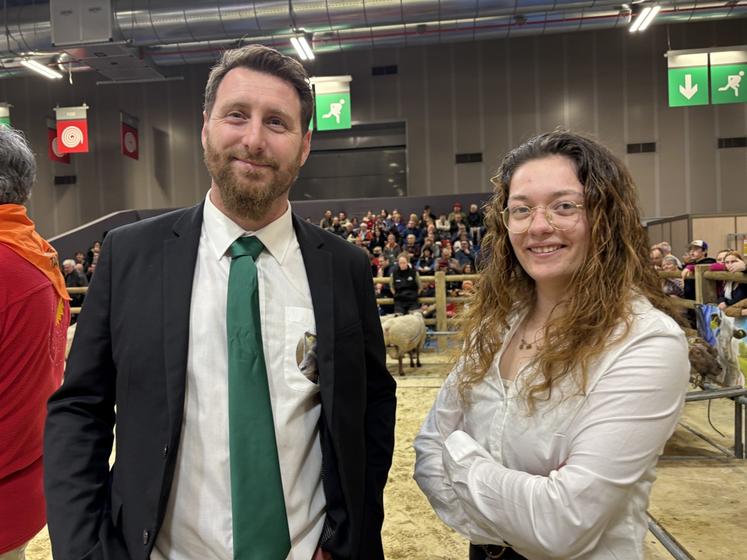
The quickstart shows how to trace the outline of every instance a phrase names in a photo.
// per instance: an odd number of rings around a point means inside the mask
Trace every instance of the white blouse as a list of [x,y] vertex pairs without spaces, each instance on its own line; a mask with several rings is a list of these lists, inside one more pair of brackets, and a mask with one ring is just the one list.
[[[498,369],[500,351],[485,379],[473,387],[470,404],[464,406],[456,390],[457,367],[446,380],[414,444],[417,456],[414,477],[441,520],[476,544],[508,544],[531,560],[554,558],[615,559],[644,559],[643,541],[647,528],[646,512],[657,460],[680,417],[689,380],[688,346],[684,334],[674,321],[642,298],[634,300],[630,331],[590,366],[586,394],[574,394],[571,382],[557,384],[550,401],[539,401],[532,415],[519,395],[531,371],[525,366],[506,390]],[[505,339],[510,340],[522,318],[517,317]]]

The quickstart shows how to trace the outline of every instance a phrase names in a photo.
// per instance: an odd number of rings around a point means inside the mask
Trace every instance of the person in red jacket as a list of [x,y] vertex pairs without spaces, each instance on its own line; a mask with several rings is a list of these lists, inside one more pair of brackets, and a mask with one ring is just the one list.
[[34,156],[21,133],[8,127],[0,126],[0,393],[0,542],[0,560],[23,560],[26,544],[46,523],[42,473],[42,441],[46,400],[60,384],[64,367],[66,333],[70,318],[69,299],[55,249],[38,234],[23,205],[28,199],[37,171]]

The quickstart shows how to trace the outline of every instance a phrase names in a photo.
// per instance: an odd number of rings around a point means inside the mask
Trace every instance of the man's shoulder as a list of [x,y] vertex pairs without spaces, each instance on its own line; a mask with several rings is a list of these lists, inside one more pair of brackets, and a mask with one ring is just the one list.
[[200,226],[202,221],[202,212],[203,202],[194,206],[170,211],[110,230],[109,235],[114,235],[120,238],[126,238],[130,239],[141,238],[153,239],[165,235],[171,234],[176,226],[184,222],[185,227],[193,227]]

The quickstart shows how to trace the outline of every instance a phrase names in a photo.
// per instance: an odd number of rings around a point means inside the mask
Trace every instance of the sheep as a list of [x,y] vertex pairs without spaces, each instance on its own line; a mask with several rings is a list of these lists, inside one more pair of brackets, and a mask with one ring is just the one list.
[[426,337],[426,328],[423,316],[419,311],[413,314],[400,316],[385,316],[381,318],[385,344],[387,348],[387,352],[390,357],[398,360],[398,375],[404,376],[402,361],[405,354],[410,354],[410,367],[421,367],[419,356]]

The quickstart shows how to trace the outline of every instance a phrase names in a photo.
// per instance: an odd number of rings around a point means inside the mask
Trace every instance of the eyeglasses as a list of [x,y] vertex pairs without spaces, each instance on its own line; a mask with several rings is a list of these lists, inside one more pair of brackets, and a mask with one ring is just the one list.
[[507,207],[501,212],[504,224],[508,231],[515,234],[525,233],[531,225],[533,216],[538,209],[543,209],[546,221],[556,230],[565,231],[572,229],[577,224],[582,213],[583,204],[560,200],[548,206],[539,205],[532,207],[524,205],[519,206]]

